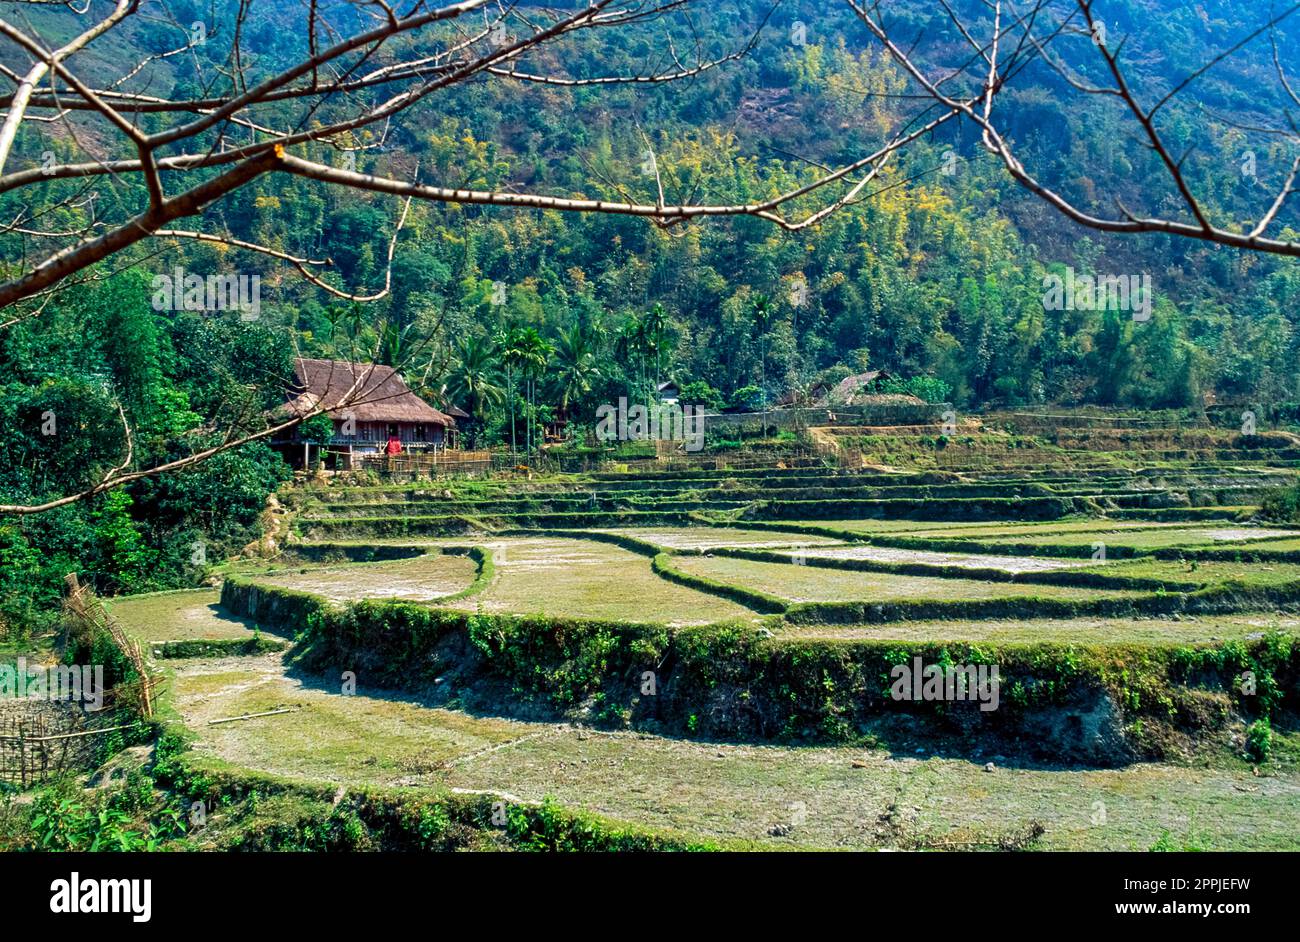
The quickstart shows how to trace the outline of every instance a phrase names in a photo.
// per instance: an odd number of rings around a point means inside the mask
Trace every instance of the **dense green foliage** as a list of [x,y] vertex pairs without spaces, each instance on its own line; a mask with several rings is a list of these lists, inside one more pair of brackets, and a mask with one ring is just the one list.
[[[128,447],[122,417],[129,425],[135,463],[142,466],[179,458],[217,442],[228,428],[257,428],[271,399],[266,379],[286,376],[289,355],[284,336],[271,330],[188,314],[161,317],[149,306],[147,281],[140,272],[127,272],[101,283],[69,291],[38,320],[25,321],[0,332],[0,444],[0,503],[38,503],[88,488],[124,459]],[[285,464],[265,446],[255,443],[176,473],[145,479],[94,498],[29,517],[0,519],[0,625],[28,628],[52,618],[63,575],[73,571],[102,593],[129,592],[196,584],[209,566],[246,542],[271,489],[286,477]]]

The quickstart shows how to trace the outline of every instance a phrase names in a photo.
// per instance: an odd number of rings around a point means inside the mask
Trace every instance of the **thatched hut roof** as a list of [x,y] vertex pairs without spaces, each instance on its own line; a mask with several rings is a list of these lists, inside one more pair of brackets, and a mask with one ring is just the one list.
[[[377,364],[302,358],[297,358],[294,364],[295,384],[286,407],[289,412],[307,412],[322,405],[336,418],[349,413],[359,422],[398,422],[437,425],[453,429],[457,424],[453,417],[436,409],[415,395],[392,367]],[[348,403],[340,406],[340,401],[355,386],[359,387]]]
[[831,403],[843,405],[855,404],[856,400],[862,393],[863,389],[879,379],[887,379],[891,376],[886,370],[864,372],[847,377],[839,382],[828,394],[828,399]]

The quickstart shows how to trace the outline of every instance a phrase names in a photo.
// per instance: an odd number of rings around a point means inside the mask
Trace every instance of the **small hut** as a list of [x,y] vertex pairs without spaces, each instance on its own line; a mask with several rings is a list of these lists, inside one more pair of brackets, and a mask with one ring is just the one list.
[[300,426],[296,426],[283,438],[272,441],[294,467],[310,467],[317,456],[325,466],[341,470],[354,468],[366,456],[380,456],[391,438],[399,439],[403,452],[430,452],[456,446],[457,420],[420,399],[392,367],[371,363],[299,358],[294,363],[294,384],[282,409],[285,414],[302,414],[323,407],[334,422],[334,434],[326,444],[305,439]]

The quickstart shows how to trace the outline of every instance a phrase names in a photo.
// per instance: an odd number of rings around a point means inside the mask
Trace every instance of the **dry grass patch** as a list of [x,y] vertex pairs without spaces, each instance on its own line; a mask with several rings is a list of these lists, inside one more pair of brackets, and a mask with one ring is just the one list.
[[343,602],[371,598],[392,598],[410,601],[433,601],[462,591],[472,583],[476,573],[475,561],[465,556],[431,554],[412,559],[377,563],[361,563],[332,566],[303,566],[274,572],[258,577],[258,582],[317,594],[336,602]]
[[1106,527],[1085,532],[1028,534],[1023,536],[1005,533],[987,540],[994,543],[1027,543],[1086,546],[1099,542],[1112,546],[1121,546],[1139,549],[1153,549],[1203,546],[1245,541],[1262,540],[1290,535],[1288,531],[1247,527],[1189,527],[1185,525],[1155,529],[1127,530],[1109,522]]
[[[344,696],[338,683],[332,687],[309,685],[285,675],[279,655],[240,659],[237,670],[227,661],[187,661],[173,671],[171,700],[186,724],[200,736],[196,748],[239,766],[291,778],[357,784],[412,784],[435,781],[437,771],[453,760],[469,756],[532,731],[526,724],[422,706],[416,702],[389,696],[369,696],[363,687],[356,695]],[[286,709],[290,712],[212,725],[211,720]]]
[[155,642],[177,640],[203,640],[252,638],[255,627],[252,622],[229,615],[218,606],[219,593],[212,589],[162,593],[105,600],[109,610],[133,636],[144,642]]
[[[1172,840],[1213,849],[1296,849],[1300,843],[1300,782],[1292,770],[1255,778],[1246,769],[1225,771],[1146,765],[1106,772],[1006,768],[998,761],[993,772],[984,771],[984,755],[974,761],[923,756],[894,757],[882,750],[708,744],[635,735],[569,730],[556,737],[526,741],[456,766],[447,780],[454,786],[510,792],[530,800],[552,795],[564,804],[590,809],[624,820],[768,848],[855,848],[959,845],[974,841],[979,846],[1025,832],[1035,820],[1047,828],[1037,847],[1064,850],[1147,850],[1168,831]],[[1098,801],[1107,808],[1106,825],[1092,824]]]
[[457,608],[498,613],[535,614],[685,625],[756,616],[752,610],[727,600],[666,581],[652,572],[649,559],[611,544],[575,539],[542,537],[507,539],[480,544],[493,552],[495,571],[492,583],[483,592],[450,604]]
[[1089,561],[1034,557],[952,553],[870,546],[846,546],[825,548],[813,547],[804,551],[803,555],[808,558],[863,560],[890,563],[920,563],[970,569],[997,569],[1012,573],[1048,572],[1089,566]]
[[601,531],[620,534],[646,541],[666,549],[679,550],[710,549],[720,547],[751,548],[776,548],[803,545],[836,545],[839,541],[829,537],[764,530],[752,530],[740,528],[686,527],[682,528],[637,528]]

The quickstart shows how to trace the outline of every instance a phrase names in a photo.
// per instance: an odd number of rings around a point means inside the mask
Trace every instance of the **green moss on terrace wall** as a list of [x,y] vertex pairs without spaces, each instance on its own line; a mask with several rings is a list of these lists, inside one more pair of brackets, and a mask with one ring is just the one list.
[[205,658],[235,656],[250,656],[269,652],[286,650],[289,646],[284,640],[257,636],[248,638],[220,639],[192,639],[154,643],[151,647],[153,656],[163,659]]
[[302,561],[316,563],[351,562],[382,562],[409,559],[429,553],[428,547],[416,546],[373,546],[342,543],[338,544],[320,543],[316,544],[296,544],[285,548],[278,559],[286,561]]
[[[888,738],[901,723],[913,735],[1001,737],[1042,758],[1106,765],[1162,755],[1176,737],[1219,728],[1232,716],[1295,709],[1300,668],[1300,646],[1290,635],[1266,635],[1252,641],[1183,648],[1115,645],[919,643],[782,636],[779,618],[762,627],[737,623],[688,628],[529,616],[484,615],[395,602],[361,602],[337,607],[315,596],[229,579],[223,588],[222,604],[232,611],[298,635],[297,663],[318,672],[355,671],[363,686],[429,690],[435,678],[467,703],[482,694],[498,709],[548,710],[590,721],[726,739],[788,739],[849,740],[868,731]],[[889,695],[890,669],[917,657],[929,664],[997,664],[1002,687],[998,709],[983,712],[975,701],[896,701]],[[1266,696],[1245,696],[1238,688],[1238,676],[1249,669]],[[653,673],[654,694],[646,693],[647,673]]]
[[796,624],[859,624],[925,620],[1016,619],[1031,610],[1035,618],[1122,617],[1126,616],[1184,614],[1219,614],[1264,610],[1300,604],[1300,582],[1278,587],[1250,586],[1233,580],[1191,592],[1177,593],[1158,592],[1150,594],[1080,599],[1042,598],[1029,593],[1012,597],[971,600],[928,600],[807,602],[793,605],[785,612],[786,621]]

